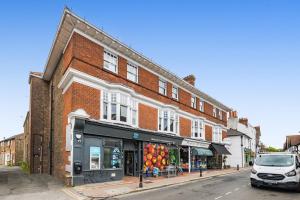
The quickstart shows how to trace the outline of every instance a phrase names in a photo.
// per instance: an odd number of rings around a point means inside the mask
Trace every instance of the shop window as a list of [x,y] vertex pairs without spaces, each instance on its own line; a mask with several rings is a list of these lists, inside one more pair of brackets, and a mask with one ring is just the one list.
[[103,167],[106,169],[110,169],[121,168],[121,144],[119,141],[109,140],[105,140],[103,150],[104,148],[104,154]]
[[111,121],[116,121],[116,122],[134,126],[137,126],[137,102],[128,95],[123,94],[116,92],[112,93],[105,91],[103,92],[102,107],[102,117],[100,117],[104,120]]
[[100,147],[91,146],[90,149],[90,170],[96,170],[100,169]]
[[178,129],[179,123],[179,118],[178,113],[177,115],[174,111],[168,110],[159,110],[159,114],[158,123],[159,131],[168,132],[176,134],[178,134],[178,133],[179,127]]
[[176,149],[170,146],[163,144],[153,144],[149,143],[144,145],[144,172],[152,172],[154,168],[156,168],[160,171],[161,171],[165,170],[167,166],[172,165],[174,166],[179,165],[179,153],[178,149]]

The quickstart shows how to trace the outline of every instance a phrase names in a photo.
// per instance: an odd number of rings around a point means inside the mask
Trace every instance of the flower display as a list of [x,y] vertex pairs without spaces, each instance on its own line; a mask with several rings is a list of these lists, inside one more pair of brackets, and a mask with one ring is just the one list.
[[151,144],[149,143],[144,146],[144,171],[145,173],[148,167],[148,170],[152,171],[154,167],[157,167],[161,171],[165,169],[165,168],[169,163],[169,153],[168,149],[165,145],[159,144]]

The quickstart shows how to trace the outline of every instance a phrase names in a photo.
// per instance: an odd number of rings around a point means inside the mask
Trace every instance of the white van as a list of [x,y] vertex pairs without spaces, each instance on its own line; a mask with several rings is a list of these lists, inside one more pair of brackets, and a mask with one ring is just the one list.
[[300,190],[300,157],[296,154],[291,153],[287,153],[281,152],[283,153],[276,153],[260,154],[256,157],[251,173],[250,178],[252,187],[266,186],[282,188]]

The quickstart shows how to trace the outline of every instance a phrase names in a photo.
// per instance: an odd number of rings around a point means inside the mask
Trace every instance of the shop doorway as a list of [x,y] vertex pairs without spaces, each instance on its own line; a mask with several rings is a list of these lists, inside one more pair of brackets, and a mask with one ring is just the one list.
[[135,161],[134,156],[134,151],[124,151],[124,175],[127,176],[134,176],[134,162],[135,164],[134,159]]

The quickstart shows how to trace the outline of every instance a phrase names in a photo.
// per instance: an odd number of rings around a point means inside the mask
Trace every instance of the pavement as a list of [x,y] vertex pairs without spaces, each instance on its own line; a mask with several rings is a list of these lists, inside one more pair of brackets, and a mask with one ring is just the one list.
[[160,189],[150,190],[142,192],[116,196],[112,198],[107,198],[107,200],[137,200],[141,199],[146,200],[167,199],[178,200],[186,199],[191,200],[236,200],[291,200],[300,199],[300,193],[291,191],[274,189],[262,188],[251,188],[249,181],[249,170],[241,171],[242,172],[226,175],[220,176],[216,176],[210,179],[204,180],[199,180],[181,185],[176,185],[169,187],[164,187]]
[[69,200],[74,199],[70,197],[70,196],[63,192],[64,185],[61,181],[57,180],[52,177],[48,175],[30,175],[26,173],[22,172],[22,170],[18,167],[12,167],[0,166],[0,199],[3,200],[21,200],[19,199],[26,200],[54,200],[52,199],[59,200]]
[[[212,170],[204,171],[201,178],[199,172],[191,173],[186,173],[182,175],[175,177],[170,178],[162,177],[155,178],[149,177],[143,180],[143,188],[139,188],[139,181],[138,177],[126,177],[122,179],[124,180],[119,181],[100,183],[88,184],[65,189],[64,191],[68,194],[75,198],[83,200],[84,199],[105,199],[111,197],[115,197],[121,195],[138,192],[168,187],[176,185],[180,185],[201,180],[211,179],[212,178],[218,176],[240,172],[234,168],[223,170]],[[241,169],[241,172],[245,170],[249,171],[249,168],[245,169]]]

